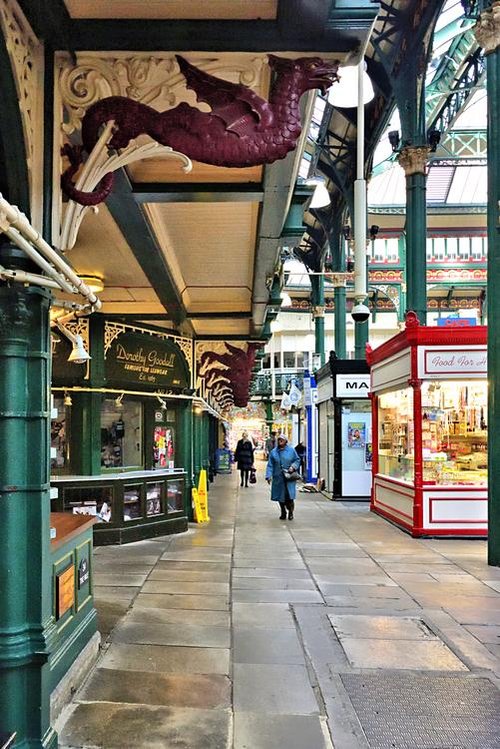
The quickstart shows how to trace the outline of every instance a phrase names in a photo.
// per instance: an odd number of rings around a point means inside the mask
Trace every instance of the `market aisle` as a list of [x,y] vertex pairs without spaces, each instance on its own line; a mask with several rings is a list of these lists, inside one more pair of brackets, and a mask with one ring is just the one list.
[[299,494],[295,521],[279,521],[260,470],[258,485],[239,489],[236,477],[219,476],[210,492],[210,525],[191,528],[187,534],[119,547],[99,548],[96,553],[96,600],[103,632],[110,632],[97,667],[65,716],[66,724],[59,727],[61,746],[215,749],[332,749],[450,749],[497,749],[500,744],[500,700],[495,681],[500,675],[500,570],[487,567],[485,541],[416,541],[369,512],[364,504],[331,503],[321,495]]

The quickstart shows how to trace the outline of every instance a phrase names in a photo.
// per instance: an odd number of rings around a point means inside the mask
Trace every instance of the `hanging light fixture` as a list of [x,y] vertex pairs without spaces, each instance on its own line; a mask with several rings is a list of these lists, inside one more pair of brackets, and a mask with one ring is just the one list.
[[121,408],[123,407],[123,403],[122,402],[124,397],[124,393],[122,393],[115,399],[114,403],[116,408]]
[[331,202],[329,193],[323,180],[318,178],[313,178],[306,181],[307,185],[316,187],[315,188],[314,192],[310,199],[308,207],[312,209],[322,208],[328,206]]
[[[344,108],[354,108],[358,106],[358,83],[359,65],[353,66],[339,67],[339,75],[340,81],[329,89],[328,96],[328,102],[335,107]],[[373,86],[371,80],[366,71],[366,62],[363,62],[363,93],[362,104],[368,104],[375,96]]]
[[86,350],[84,346],[82,336],[78,335],[73,336],[70,333],[71,337],[70,339],[73,345],[72,350],[68,358],[68,362],[72,362],[78,364],[83,364],[91,359],[90,354]]
[[64,395],[64,399],[63,403],[65,407],[71,407],[72,405],[72,400],[70,395],[69,395],[66,391]]

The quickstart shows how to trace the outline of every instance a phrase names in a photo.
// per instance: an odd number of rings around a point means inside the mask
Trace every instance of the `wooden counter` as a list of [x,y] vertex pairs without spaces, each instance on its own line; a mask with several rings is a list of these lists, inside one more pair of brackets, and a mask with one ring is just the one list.
[[56,528],[56,537],[51,540],[51,549],[56,549],[73,538],[89,528],[96,522],[96,517],[85,515],[74,515],[66,512],[52,512],[50,515],[50,520],[51,528]]

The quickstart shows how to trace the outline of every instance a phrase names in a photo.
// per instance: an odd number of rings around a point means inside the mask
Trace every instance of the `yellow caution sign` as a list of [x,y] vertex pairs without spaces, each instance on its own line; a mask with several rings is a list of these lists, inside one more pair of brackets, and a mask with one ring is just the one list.
[[194,510],[194,516],[195,522],[200,523],[205,522],[203,512],[200,504],[198,492],[197,488],[192,488],[192,498]]
[[202,519],[201,522],[209,522],[210,519],[208,513],[208,502],[207,479],[207,473],[205,469],[201,469],[199,476],[198,489],[197,491],[199,504],[202,515],[201,514]]

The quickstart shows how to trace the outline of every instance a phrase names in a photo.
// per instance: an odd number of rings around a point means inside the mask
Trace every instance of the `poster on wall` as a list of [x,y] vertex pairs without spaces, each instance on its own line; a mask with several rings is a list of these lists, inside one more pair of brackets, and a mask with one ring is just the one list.
[[360,449],[364,448],[366,442],[365,437],[366,426],[364,422],[348,422],[348,448],[356,448]]
[[367,442],[365,446],[365,470],[371,470],[372,468],[372,461],[373,455],[372,448],[372,444],[371,442]]

